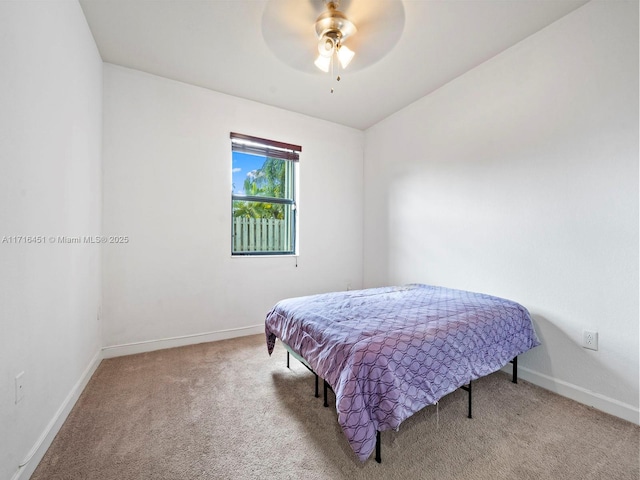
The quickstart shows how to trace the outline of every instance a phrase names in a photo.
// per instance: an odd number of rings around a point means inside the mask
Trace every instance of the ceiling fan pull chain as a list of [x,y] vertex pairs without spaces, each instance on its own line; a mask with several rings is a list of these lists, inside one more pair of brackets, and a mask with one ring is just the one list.
[[[334,68],[334,55],[331,56],[330,68],[331,72],[330,75],[331,81],[333,84]],[[334,89],[332,84],[330,92],[333,94],[334,93]]]
[[[331,59],[331,72],[330,77],[332,82],[333,82],[334,74],[334,69],[333,71],[334,65],[334,56],[332,56]],[[336,63],[336,69],[338,72],[336,76],[335,77],[335,81],[340,82],[341,78],[339,71],[340,66]],[[331,89],[331,93],[334,93],[334,88],[332,85]]]

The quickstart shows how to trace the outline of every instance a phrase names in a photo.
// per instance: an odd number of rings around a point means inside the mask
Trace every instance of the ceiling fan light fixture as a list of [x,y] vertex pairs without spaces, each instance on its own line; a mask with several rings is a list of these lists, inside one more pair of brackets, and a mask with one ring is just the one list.
[[316,66],[318,68],[324,72],[327,73],[329,72],[331,61],[331,56],[325,56],[321,54],[316,59],[314,63]]
[[331,57],[335,53],[337,45],[337,41],[333,38],[326,35],[319,39],[318,46],[318,50],[320,55],[324,57]]
[[340,63],[343,69],[347,67],[355,55],[355,53],[347,47],[342,44],[337,51],[337,56]]
[[[339,2],[335,0],[328,0],[326,3],[327,10],[318,17],[315,24],[315,28],[318,39],[318,50],[320,55],[314,63],[321,70],[325,72],[329,71],[331,64],[331,59],[335,53],[342,68],[346,68],[354,57],[355,53],[351,50],[342,44],[345,39],[357,32],[357,28],[343,13],[338,10],[338,6]],[[327,59],[322,61],[321,56]]]

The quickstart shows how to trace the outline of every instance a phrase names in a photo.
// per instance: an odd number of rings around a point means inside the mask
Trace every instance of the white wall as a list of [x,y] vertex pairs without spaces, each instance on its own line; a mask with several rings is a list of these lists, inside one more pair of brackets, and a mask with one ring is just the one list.
[[[530,309],[543,345],[522,357],[523,377],[556,391],[638,423],[638,35],[638,2],[591,2],[365,132],[365,285],[423,282],[488,293],[517,300]],[[599,331],[601,348],[596,353],[580,347],[583,329]]]
[[[0,479],[27,478],[34,469],[97,362],[101,344],[97,312],[100,302],[100,247],[80,244],[63,245],[49,242],[49,236],[99,235],[101,228],[101,172],[102,62],[78,2],[5,2],[0,2],[0,187],[0,238],[12,236],[44,236],[46,244],[0,243]],[[14,401],[14,376],[24,371],[24,398],[18,405]],[[33,451],[33,458],[23,469],[18,467]]]
[[[136,71],[106,64],[104,68],[104,234],[129,236],[127,245],[107,245],[103,253],[104,342],[107,356],[179,344],[175,337],[194,335],[199,337],[183,339],[187,343],[264,331],[264,316],[276,301],[286,297],[362,286],[362,218],[363,132]],[[302,145],[300,176],[300,255],[296,264],[295,258],[230,258],[231,197],[231,131]],[[131,343],[173,339],[135,347]]]

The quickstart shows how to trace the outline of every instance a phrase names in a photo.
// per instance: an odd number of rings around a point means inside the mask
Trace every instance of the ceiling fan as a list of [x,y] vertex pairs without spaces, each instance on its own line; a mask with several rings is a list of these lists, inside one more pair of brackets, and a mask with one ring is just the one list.
[[[262,33],[266,44],[276,57],[286,64],[298,70],[313,74],[349,67],[349,72],[355,72],[374,64],[391,51],[401,37],[405,20],[403,0],[267,0],[262,19]],[[344,45],[348,38],[348,46]]]
[[335,55],[343,69],[347,67],[355,55],[355,53],[344,45],[344,41],[350,36],[357,32],[356,26],[347,18],[345,14],[338,10],[339,4],[339,0],[327,0],[326,3],[327,10],[318,17],[315,23],[315,30],[318,37],[318,48],[319,54],[314,63],[319,69],[326,73],[333,65]]

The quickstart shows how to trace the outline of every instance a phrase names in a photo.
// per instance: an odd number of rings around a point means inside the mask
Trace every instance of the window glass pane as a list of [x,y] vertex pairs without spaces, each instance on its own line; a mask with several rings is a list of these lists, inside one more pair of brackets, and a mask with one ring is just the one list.
[[232,253],[268,253],[294,253],[294,205],[277,203],[240,200],[234,199],[233,204],[233,226]]
[[301,147],[235,133],[231,133],[232,145],[232,224],[231,235],[233,255],[291,255],[296,253],[296,224],[297,218],[296,201],[296,173]]
[[265,197],[294,200],[293,175],[294,163],[290,161],[255,155],[234,151],[232,158],[232,174],[233,196],[252,196]]

